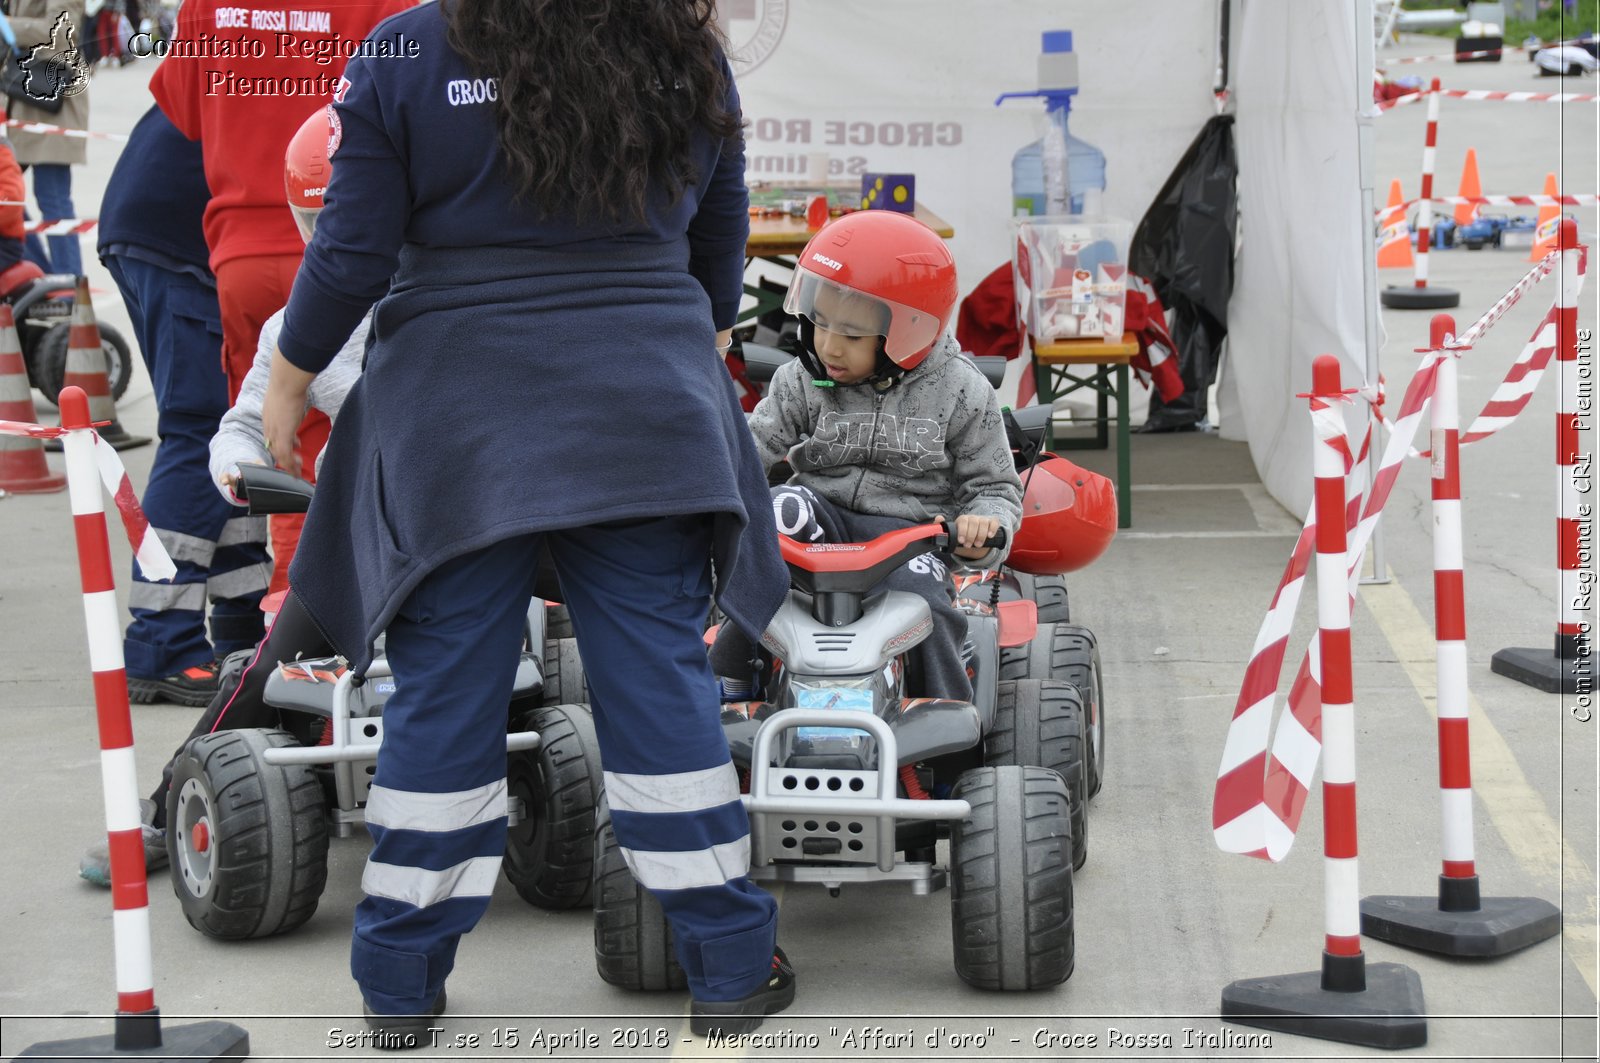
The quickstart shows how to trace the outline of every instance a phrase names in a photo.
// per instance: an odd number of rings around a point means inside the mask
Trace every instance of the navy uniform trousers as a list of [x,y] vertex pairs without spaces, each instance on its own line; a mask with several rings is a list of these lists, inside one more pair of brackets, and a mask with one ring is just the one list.
[[[177,566],[172,582],[148,582],[135,561],[128,600],[133,620],[123,639],[127,673],[135,678],[160,679],[256,644],[262,638],[263,624],[259,604],[269,581],[265,518],[249,516],[226,500],[210,482],[209,444],[229,403],[221,363],[221,325],[216,293],[196,276],[127,255],[107,255],[105,262],[122,294],[155,392],[160,442],[142,501],[144,513]],[[206,604],[211,602],[211,639],[206,635]]]
[[506,714],[541,545],[546,538],[573,623],[588,680],[615,834],[634,876],[658,899],[675,934],[678,956],[695,1000],[732,1000],[751,994],[767,982],[775,940],[776,901],[748,879],[749,826],[720,722],[718,692],[701,639],[710,604],[711,520],[703,515],[606,524],[512,538],[442,564],[417,585],[387,629],[386,653],[397,687],[384,709],[384,737],[365,816],[373,844],[354,921],[352,972],[371,1011],[386,1014],[426,1014],[453,967],[458,941],[484,914],[497,879],[506,840]]

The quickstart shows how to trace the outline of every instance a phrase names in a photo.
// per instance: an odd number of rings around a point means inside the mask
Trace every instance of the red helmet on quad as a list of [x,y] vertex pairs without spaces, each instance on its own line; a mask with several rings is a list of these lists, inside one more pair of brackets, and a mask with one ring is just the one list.
[[1118,516],[1116,493],[1111,481],[1054,454],[1046,453],[1024,477],[1023,519],[1006,562],[1014,568],[1037,575],[1063,574],[1086,567],[1103,553],[1117,532]]
[[324,195],[331,176],[331,157],[338,146],[342,127],[333,105],[319,108],[308,117],[289,142],[285,157],[285,183],[287,199],[303,238],[310,243],[316,219],[324,204]]
[[864,296],[882,305],[887,311],[887,325],[880,334],[884,336],[884,352],[900,369],[912,369],[923,361],[951,321],[959,296],[954,258],[945,243],[931,228],[906,214],[885,210],[864,210],[846,214],[823,227],[807,244],[799,259],[784,304],[785,311],[829,328],[828,320],[816,321],[817,296],[831,292],[845,297]]

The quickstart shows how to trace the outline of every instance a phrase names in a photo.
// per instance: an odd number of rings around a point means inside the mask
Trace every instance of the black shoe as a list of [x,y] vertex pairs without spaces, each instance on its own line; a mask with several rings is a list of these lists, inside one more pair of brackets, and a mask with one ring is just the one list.
[[193,707],[205,707],[218,691],[218,664],[213,662],[184,669],[178,674],[159,679],[127,678],[129,702],[139,704],[147,704],[162,701]]
[[690,1027],[694,1035],[707,1036],[715,1031],[723,1036],[746,1033],[757,1029],[767,1015],[775,1014],[787,1008],[794,1001],[796,976],[783,951],[775,946],[769,978],[765,986],[744,998],[726,1001],[691,1001]]
[[371,1034],[370,1041],[371,1047],[382,1050],[407,1050],[422,1047],[432,1047],[432,1037],[428,1031],[436,1026],[435,1019],[445,1011],[447,1000],[446,989],[441,988],[433,1003],[430,1015],[394,1015],[374,1013],[364,1000],[363,1011]]

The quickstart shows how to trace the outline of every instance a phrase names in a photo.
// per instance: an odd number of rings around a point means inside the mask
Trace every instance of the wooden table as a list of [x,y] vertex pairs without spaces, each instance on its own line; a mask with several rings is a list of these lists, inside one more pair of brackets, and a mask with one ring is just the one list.
[[[809,228],[804,217],[778,216],[750,217],[750,231],[747,243],[747,267],[758,259],[792,271],[797,258],[816,231]],[[755,305],[741,311],[737,322],[742,323],[761,315],[781,308],[784,294],[746,283],[744,291],[755,300]],[[926,224],[946,240],[955,234],[951,225],[918,202],[914,206],[913,217]]]
[[1129,367],[1132,357],[1139,353],[1139,344],[1131,333],[1124,333],[1120,341],[1106,342],[1090,339],[1066,340],[1043,343],[1030,342],[1039,401],[1044,404],[1086,388],[1096,393],[1095,437],[1056,440],[1053,415],[1046,436],[1048,449],[1106,449],[1109,445],[1109,400],[1117,401],[1117,470],[1116,485],[1120,528],[1131,527],[1131,478],[1129,400]]

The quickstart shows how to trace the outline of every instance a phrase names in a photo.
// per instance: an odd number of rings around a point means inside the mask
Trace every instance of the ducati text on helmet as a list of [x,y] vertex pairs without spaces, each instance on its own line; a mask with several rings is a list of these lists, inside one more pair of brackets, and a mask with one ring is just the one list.
[[331,157],[341,141],[341,125],[332,104],[319,108],[309,116],[290,140],[285,157],[285,187],[288,204],[304,239],[309,242],[314,229],[316,216],[323,206],[325,193],[331,178]]
[[784,303],[785,312],[806,318],[819,327],[830,328],[825,318],[819,322],[815,303],[819,294],[859,299],[882,306],[884,354],[904,371],[914,368],[924,360],[952,320],[958,300],[958,284],[953,256],[937,233],[913,217],[893,211],[869,210],[849,213],[829,223],[812,237],[801,256]]

